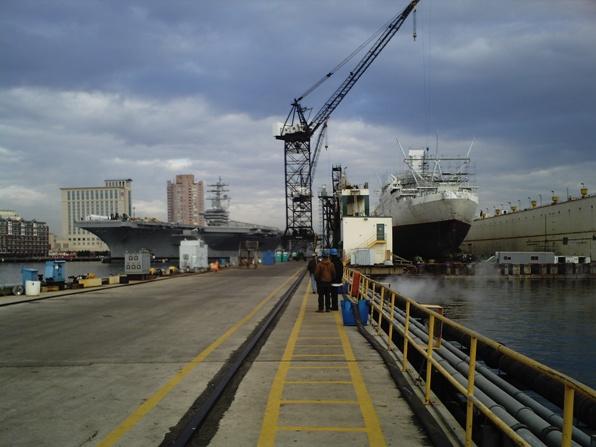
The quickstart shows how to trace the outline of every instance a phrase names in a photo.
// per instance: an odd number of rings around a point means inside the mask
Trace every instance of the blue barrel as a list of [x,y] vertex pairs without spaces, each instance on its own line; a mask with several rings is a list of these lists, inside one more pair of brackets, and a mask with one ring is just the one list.
[[341,300],[341,305],[342,317],[344,326],[355,326],[356,322],[352,308],[352,301],[345,299]]
[[21,272],[22,284],[24,288],[26,281],[38,281],[38,270],[36,269],[25,268],[21,268]]
[[370,308],[368,300],[358,300],[358,307],[361,321],[362,325],[367,325],[369,314],[369,308]]

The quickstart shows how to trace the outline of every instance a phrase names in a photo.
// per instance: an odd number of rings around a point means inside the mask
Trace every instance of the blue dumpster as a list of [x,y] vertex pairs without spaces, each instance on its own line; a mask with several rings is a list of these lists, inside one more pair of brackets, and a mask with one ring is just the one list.
[[25,286],[26,281],[38,281],[38,271],[37,269],[25,268],[21,268],[22,287],[26,287]]
[[268,250],[270,251],[266,251],[262,252],[262,257],[261,261],[263,265],[271,265],[275,264],[275,252]]

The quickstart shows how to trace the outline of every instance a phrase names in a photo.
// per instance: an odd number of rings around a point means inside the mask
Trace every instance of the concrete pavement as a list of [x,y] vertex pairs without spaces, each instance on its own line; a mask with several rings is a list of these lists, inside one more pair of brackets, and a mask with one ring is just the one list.
[[183,277],[126,287],[98,289],[84,294],[57,296],[47,300],[0,307],[0,445],[23,446],[68,446],[101,445],[140,446],[158,445],[171,426],[175,425],[213,376],[289,286],[295,273],[305,268],[305,264],[293,262],[254,270],[225,270],[218,273]]
[[219,428],[209,445],[216,446],[245,445],[274,446],[312,446],[316,445],[335,446],[393,445],[408,446],[431,445],[417,423],[411,410],[398,391],[381,359],[354,327],[343,327],[339,312],[317,313],[316,296],[311,294],[305,278],[285,313],[238,388],[233,402],[219,423]]

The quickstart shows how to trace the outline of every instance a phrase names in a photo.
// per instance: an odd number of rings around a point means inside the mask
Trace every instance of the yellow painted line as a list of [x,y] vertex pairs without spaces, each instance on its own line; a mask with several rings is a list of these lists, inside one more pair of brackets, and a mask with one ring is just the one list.
[[298,340],[316,339],[319,340],[319,339],[330,340],[338,340],[341,338],[337,336],[324,337],[320,336],[302,336],[298,338],[300,339]]
[[[279,426],[276,428],[280,431],[306,431],[315,432],[319,431],[332,432],[367,432],[367,429],[364,427],[354,427],[332,426]],[[385,445],[384,443],[381,445]]]
[[291,380],[289,381],[285,381],[286,384],[352,384],[352,381],[338,380],[322,380],[318,381],[314,380]]
[[327,347],[340,347],[343,345],[339,344],[318,344],[307,343],[303,344],[297,344],[298,349],[299,348],[302,347],[315,347],[317,348],[322,347],[320,348]]
[[299,272],[296,272],[254,307],[252,311],[232,326],[222,335],[184,366],[165,384],[160,388],[135,410],[117,427],[102,440],[98,444],[99,447],[105,447],[112,446],[117,442],[130,430],[179,384],[194,368],[204,361],[212,352],[220,346],[235,333],[246,323],[268,302],[284,287],[290,282],[295,279]]
[[316,357],[339,357],[343,358],[344,356],[344,354],[297,354],[293,355],[293,358]]
[[339,365],[337,366],[291,366],[288,368],[293,369],[346,369],[349,367],[346,365]]
[[284,404],[295,404],[297,405],[304,404],[308,405],[309,404],[336,405],[358,405],[358,400],[283,400],[279,402],[283,405]]
[[375,410],[354,355],[347,335],[343,326],[339,315],[335,314],[336,325],[338,329],[343,346],[345,356],[348,361],[348,366],[356,394],[357,399],[359,403],[368,436],[369,445],[374,446],[384,446],[386,445],[378,417]]
[[275,443],[276,432],[279,418],[280,408],[280,403],[282,400],[284,382],[287,376],[295,346],[299,335],[304,318],[308,301],[310,294],[308,288],[306,288],[301,305],[299,313],[291,332],[281,361],[272,384],[264,416],[258,444],[261,447],[273,447]]

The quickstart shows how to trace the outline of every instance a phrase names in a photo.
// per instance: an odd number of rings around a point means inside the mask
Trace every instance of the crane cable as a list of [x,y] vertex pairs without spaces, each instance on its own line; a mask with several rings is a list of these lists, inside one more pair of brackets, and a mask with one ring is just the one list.
[[339,63],[330,71],[324,76],[316,82],[301,95],[297,99],[297,101],[301,101],[304,98],[310,94],[333,75],[350,61],[383,32],[395,19],[396,16],[386,22],[382,25],[362,43],[354,50],[344,59]]

